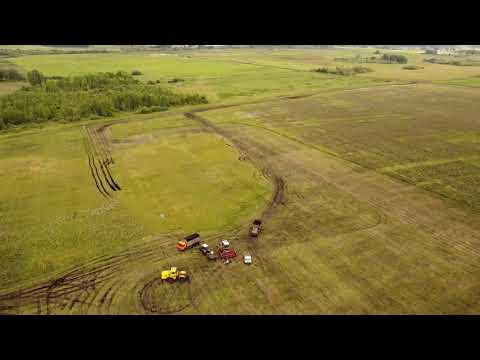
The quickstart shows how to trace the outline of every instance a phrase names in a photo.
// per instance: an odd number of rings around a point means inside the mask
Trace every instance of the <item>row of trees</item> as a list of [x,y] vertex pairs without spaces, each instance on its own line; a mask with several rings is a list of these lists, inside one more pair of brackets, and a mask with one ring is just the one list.
[[32,70],[27,73],[27,79],[32,86],[39,86],[43,87],[45,91],[49,92],[66,91],[90,90],[137,84],[141,83],[139,81],[133,78],[133,76],[125,72],[109,73],[100,73],[66,77],[46,77],[37,70]]
[[469,61],[452,60],[448,60],[436,58],[428,58],[424,59],[424,62],[429,62],[429,63],[446,65],[463,66],[472,66],[476,65],[468,62]]
[[404,64],[408,63],[408,59],[406,56],[398,54],[383,54],[381,58],[380,59],[385,62],[390,63],[395,63]]
[[373,70],[367,67],[359,66],[355,66],[351,68],[341,67],[337,67],[333,69],[325,67],[320,68],[315,70],[316,72],[330,74],[345,76],[352,76],[358,74],[372,72]]
[[15,69],[9,68],[5,69],[0,69],[0,81],[21,81],[25,80],[25,77],[19,72]]
[[0,48],[0,57],[15,57],[27,55],[36,55],[59,54],[82,54],[86,53],[91,54],[102,53],[109,53],[110,51],[106,49],[87,48],[76,50],[68,50],[64,45],[62,50],[62,48],[51,48],[54,46],[49,46],[42,49],[31,49],[9,48]]
[[0,127],[23,124],[32,122],[39,123],[47,121],[73,121],[88,118],[113,116],[115,112],[144,110],[149,108],[164,109],[174,106],[202,104],[207,103],[206,97],[196,94],[177,94],[168,89],[156,85],[154,86],[141,84],[131,78],[130,74],[121,73],[113,74],[97,74],[57,79],[46,79],[40,72],[30,72],[28,77],[33,86],[0,98]]
[[408,63],[408,59],[406,56],[398,54],[384,54],[381,56],[362,57],[359,55],[349,58],[335,58],[335,61],[339,62],[360,63],[384,63],[391,64],[393,63],[404,64]]

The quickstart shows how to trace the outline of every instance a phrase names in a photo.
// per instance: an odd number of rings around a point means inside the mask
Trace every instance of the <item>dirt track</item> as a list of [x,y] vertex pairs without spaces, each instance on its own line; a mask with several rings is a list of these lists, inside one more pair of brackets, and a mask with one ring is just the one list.
[[268,204],[261,217],[261,220],[265,222],[274,212],[277,206],[282,203],[285,195],[284,189],[285,187],[285,181],[278,172],[269,164],[264,161],[249,154],[249,148],[246,146],[226,130],[216,126],[203,117],[197,114],[205,111],[203,110],[190,112],[185,114],[186,117],[199,123],[211,131],[221,136],[235,147],[243,156],[242,158],[248,159],[256,168],[268,178],[270,179],[274,187],[274,193],[272,199]]

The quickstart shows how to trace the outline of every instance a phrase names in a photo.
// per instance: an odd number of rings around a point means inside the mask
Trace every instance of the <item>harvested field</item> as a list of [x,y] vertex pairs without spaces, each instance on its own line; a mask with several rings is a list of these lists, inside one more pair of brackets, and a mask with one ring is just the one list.
[[[255,127],[293,139],[308,146],[337,156],[366,168],[390,175],[422,187],[434,187],[436,192],[460,203],[473,210],[478,210],[475,200],[475,180],[479,174],[474,164],[478,159],[479,143],[475,140],[479,131],[475,98],[479,95],[476,90],[427,85],[408,85],[399,87],[376,88],[321,95],[278,105],[269,104],[252,107],[255,117],[247,121],[236,112],[227,116],[232,122]],[[224,122],[224,116],[221,110],[210,113],[212,118]],[[430,170],[425,176],[421,176],[423,166]],[[248,113],[247,107],[242,107],[242,113]],[[456,168],[446,165],[454,161]],[[424,183],[429,180],[437,182]]]

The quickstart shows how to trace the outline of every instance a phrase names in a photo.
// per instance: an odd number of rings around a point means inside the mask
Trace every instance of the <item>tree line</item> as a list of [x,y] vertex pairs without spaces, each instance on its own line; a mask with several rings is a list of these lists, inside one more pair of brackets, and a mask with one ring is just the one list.
[[408,64],[408,59],[406,56],[398,54],[382,54],[382,56],[361,57],[358,55],[354,57],[348,58],[335,58],[335,61],[339,62],[360,63],[370,63],[393,64]]
[[133,76],[125,72],[88,74],[76,76],[62,77],[46,77],[37,70],[33,70],[27,73],[27,79],[32,86],[41,86],[47,92],[70,91],[89,90],[111,88],[121,86],[140,84],[140,81],[133,78]]
[[194,94],[179,94],[161,86],[143,84],[134,79],[131,74],[122,72],[114,73],[103,73],[61,78],[47,78],[41,73],[35,70],[27,73],[27,78],[32,86],[23,88],[14,93],[0,98],[0,129],[9,126],[30,123],[40,123],[48,121],[73,121],[101,117],[109,117],[118,112],[127,111],[136,111],[140,109],[145,112],[150,108],[163,110],[173,106],[204,104],[208,102],[205,96]]
[[0,81],[24,81],[25,79],[24,75],[21,74],[18,70],[11,68],[7,68],[5,69],[0,69]]
[[380,59],[385,62],[390,63],[395,63],[404,64],[408,63],[408,59],[406,56],[397,54],[383,54],[381,58]]
[[315,72],[345,76],[352,76],[357,74],[364,73],[372,72],[373,70],[367,67],[359,66],[355,66],[351,68],[341,67],[337,67],[333,69],[331,68],[323,67],[315,70]]
[[64,54],[98,54],[98,53],[102,54],[111,52],[110,50],[104,49],[87,48],[79,50],[71,50],[55,48],[50,49],[46,47],[45,49],[34,49],[4,48],[0,48],[0,57],[16,57],[28,55],[33,55]]
[[429,62],[429,63],[446,65],[461,66],[480,66],[480,61],[478,60],[467,59],[459,60],[449,60],[437,58],[428,58],[424,59],[424,62]]

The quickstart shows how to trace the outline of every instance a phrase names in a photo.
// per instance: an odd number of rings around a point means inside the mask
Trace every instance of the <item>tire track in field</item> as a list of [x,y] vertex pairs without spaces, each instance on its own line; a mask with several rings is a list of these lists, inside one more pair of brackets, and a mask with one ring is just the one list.
[[[447,249],[456,247],[459,252],[463,252],[466,256],[479,255],[480,248],[465,239],[456,239],[456,234],[448,235],[432,226],[421,219],[417,219],[414,213],[409,214],[407,212],[403,217],[403,223],[411,224],[415,228],[424,231],[430,235],[427,242],[431,242],[432,247],[428,247],[434,249],[436,245]],[[396,215],[390,214],[391,210],[387,207],[382,206],[378,199],[365,197],[358,197],[354,191],[344,184],[322,177],[323,180],[337,187],[341,190],[351,195],[361,201],[367,204],[376,212],[378,220],[371,226],[356,230],[350,232],[373,230],[378,226],[388,224],[389,217],[392,215],[393,219],[401,219]],[[461,265],[465,271],[474,274],[478,273],[480,265],[467,261]],[[431,251],[422,252],[423,256],[427,257],[432,255]],[[423,299],[419,294],[416,288],[410,289],[421,299]],[[461,232],[463,228],[458,222],[456,226]],[[255,251],[257,247],[250,246],[251,252]],[[260,258],[259,256],[261,253],[256,252],[256,257]],[[396,301],[393,297],[388,301]],[[456,261],[463,261],[459,257]],[[362,281],[367,281],[365,277]],[[292,288],[296,285],[292,283]],[[264,262],[263,258],[260,263]],[[423,298],[426,302],[427,298]],[[437,310],[433,307],[433,311]],[[416,209],[412,208],[413,212]],[[211,130],[215,130],[210,127]],[[191,114],[189,117],[192,118]],[[389,216],[386,215],[388,212]]]
[[84,130],[86,133],[87,138],[86,143],[87,144],[86,150],[89,161],[89,165],[97,188],[100,193],[107,198],[111,196],[105,188],[102,181],[98,173],[98,170],[95,163],[96,157],[98,157],[98,152],[89,133],[88,128],[84,126]]
[[[113,193],[121,190],[121,188],[114,179],[108,165],[113,164],[113,159],[103,131],[106,127],[106,124],[100,129],[94,129],[92,134],[89,127],[83,126],[82,136],[84,136],[85,151],[89,160],[89,165],[98,191],[105,197],[112,198],[112,196],[106,188],[108,186]],[[103,176],[103,181],[100,175],[100,172]],[[100,171],[98,169],[100,166]]]
[[[53,314],[59,312],[63,312],[68,305],[72,309],[77,304],[86,304],[90,308],[93,306],[101,309],[105,301],[111,304],[113,300],[112,296],[105,298],[103,302],[95,303],[95,294],[89,302],[87,298],[102,289],[101,284],[117,279],[118,283],[122,285],[123,279],[117,277],[120,271],[127,269],[133,265],[140,265],[149,258],[153,258],[156,254],[155,250],[171,246],[171,241],[164,240],[153,244],[144,244],[121,252],[115,255],[96,259],[89,264],[82,265],[54,279],[30,288],[17,290],[10,293],[0,295],[0,306],[6,306],[12,309],[34,305],[40,300],[46,303],[46,314]],[[162,253],[160,257],[164,260],[166,253]],[[84,294],[89,292],[92,294]]]
[[112,176],[108,166],[105,167],[105,168],[110,179],[110,180],[116,189],[120,191],[122,190],[120,186],[116,183]]
[[99,175],[97,167],[94,160],[93,162],[92,160],[94,170],[97,178],[99,181],[101,187],[105,195],[111,198],[112,197],[109,192],[105,189],[104,185]]
[[[275,168],[266,162],[260,162],[256,157],[248,156],[250,161],[261,173],[273,183],[274,187],[274,192],[271,200],[267,205],[260,217],[264,225],[273,215],[279,205],[285,205],[286,199],[286,184],[284,178],[278,174]],[[230,132],[215,125],[205,118],[198,115],[198,113],[209,111],[205,109],[201,109],[192,112],[184,113],[186,117],[199,123],[213,132],[218,134],[234,145],[234,146],[240,153],[249,154],[249,148],[235,138]],[[376,215],[377,219],[374,223],[362,225],[357,229],[350,230],[345,232],[346,233],[369,230],[388,222],[386,214],[377,206],[371,202],[367,203]],[[286,243],[282,240],[274,240],[274,242],[281,243]],[[354,194],[349,192],[350,195],[354,196]]]
[[[273,197],[259,219],[263,222],[267,221],[273,214],[278,206],[284,202],[285,192],[285,181],[268,162],[260,163],[259,159],[248,156],[248,158],[252,164],[272,182],[274,189]],[[219,135],[232,144],[240,153],[249,154],[249,149],[244,144],[239,141],[226,130],[216,126],[205,118],[197,114],[208,110],[197,110],[195,111],[185,113],[184,116],[189,119],[197,122],[206,128]]]
[[[111,256],[106,256],[76,268],[55,279],[41,285],[0,296],[0,302],[19,300],[19,304],[26,305],[40,301],[46,301],[46,314],[53,314],[59,311],[63,312],[67,305],[73,310],[78,303],[80,307],[87,306],[88,314],[93,308],[100,312],[111,312],[111,306],[118,291],[124,284],[123,275],[119,275],[121,271],[127,271],[141,265],[147,260],[158,261],[175,258],[182,255],[171,256],[164,250],[169,247],[171,241],[167,240],[164,244],[142,245]],[[267,206],[262,215],[264,220],[268,220],[285,197],[285,182],[268,163],[264,164],[260,159],[254,159],[253,164],[272,180],[275,190],[271,201]],[[248,150],[245,146],[229,133],[210,124],[204,119],[193,114],[185,115],[198,121],[223,137],[234,145],[240,151],[248,154]],[[207,238],[208,240],[221,238],[226,234],[220,234]],[[114,284],[108,286],[107,284],[117,279],[118,287]],[[249,235],[240,235],[240,239],[249,239]],[[94,277],[92,289],[89,280]],[[106,290],[101,297],[98,292]],[[238,230],[229,234],[234,235]]]
[[106,166],[100,161],[98,161],[100,168],[102,172],[104,178],[111,190],[115,192],[117,189],[109,180],[104,169]]
[[[49,315],[69,313],[103,313],[108,314],[112,313],[112,306],[118,297],[117,295],[121,289],[134,285],[137,281],[129,278],[135,268],[141,269],[147,264],[160,263],[168,259],[172,261],[185,255],[174,250],[172,236],[165,236],[137,245],[113,255],[105,256],[95,259],[90,262],[72,269],[55,278],[33,286],[5,293],[0,295],[0,310],[12,312],[19,311],[26,311],[30,308],[35,308],[37,313]],[[205,240],[217,239],[223,235],[216,235],[212,237],[206,237]],[[40,303],[44,303],[43,308],[36,305]]]
[[[100,158],[102,168],[102,172],[104,167],[107,171],[108,177],[113,185],[112,191],[121,191],[121,187],[116,183],[112,174],[109,168],[109,166],[114,164],[114,160],[112,156],[111,149],[108,139],[105,134],[106,130],[114,124],[110,123],[111,124],[105,124],[98,128],[94,128],[93,131],[97,138],[100,145],[102,157]],[[106,176],[105,178],[107,182],[109,182]]]
[[95,185],[98,191],[102,196],[106,197],[106,196],[102,191],[99,186],[98,181],[95,175],[92,164],[92,158],[90,150],[88,147],[87,141],[82,132],[82,136],[84,141],[85,150],[87,154],[89,167],[91,172],[91,175],[95,183]]

